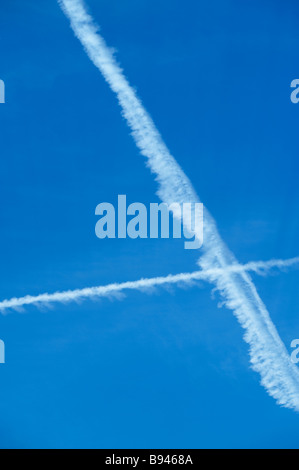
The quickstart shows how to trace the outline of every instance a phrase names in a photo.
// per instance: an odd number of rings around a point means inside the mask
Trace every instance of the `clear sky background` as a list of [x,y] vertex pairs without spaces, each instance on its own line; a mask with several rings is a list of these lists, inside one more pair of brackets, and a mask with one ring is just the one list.
[[[80,304],[57,305],[42,310],[32,307],[0,317],[0,337],[6,344],[6,364],[0,366],[0,447],[198,448],[205,447],[298,447],[299,414],[276,405],[259,384],[259,376],[250,369],[248,349],[242,338],[243,332],[230,310],[218,307],[219,297],[208,284],[186,289],[160,289],[150,295],[131,291],[123,300],[86,301]],[[290,82],[299,76],[299,7],[295,0],[198,1],[194,0],[88,0],[88,6],[109,46],[117,48],[117,57],[171,151],[189,177],[200,197],[216,219],[222,237],[241,262],[297,256],[299,227],[298,144],[299,105],[290,102]],[[183,240],[99,240],[94,234],[95,208],[100,202],[117,203],[117,194],[126,194],[129,202],[158,202],[155,182],[135,146],[112,92],[82,49],[55,0],[11,0],[0,4],[0,30],[1,48],[0,77],[6,83],[6,103],[0,106],[1,148],[0,170],[0,273],[1,299],[130,280],[195,270],[199,252],[184,249]],[[254,281],[289,352],[291,339],[299,338],[299,273],[294,271],[264,278],[254,276]]]

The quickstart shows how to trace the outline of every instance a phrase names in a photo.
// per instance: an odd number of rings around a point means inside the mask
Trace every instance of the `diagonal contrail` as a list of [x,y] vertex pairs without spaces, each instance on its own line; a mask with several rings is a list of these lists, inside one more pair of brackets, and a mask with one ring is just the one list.
[[[147,164],[159,183],[158,194],[162,201],[170,204],[174,202],[181,204],[185,202],[200,202],[189,180],[169,151],[162,139],[152,120],[116,62],[112,52],[107,46],[92,18],[87,12],[81,0],[57,0],[65,13],[70,20],[72,29],[82,44],[89,57],[102,74],[112,90],[116,93],[123,114],[130,128],[137,147],[147,159]],[[244,272],[233,272],[225,271],[210,276],[210,281],[214,283],[221,293],[227,307],[232,310],[245,331],[244,339],[250,346],[250,359],[253,367],[261,376],[261,382],[271,396],[275,398],[279,404],[299,411],[299,372],[296,366],[290,363],[287,351],[281,340],[265,306],[260,298],[248,273]],[[229,250],[220,236],[215,221],[205,209],[204,240],[203,249],[206,255],[198,262],[202,269],[225,268],[231,265],[237,264],[237,260]],[[192,221],[184,220],[184,224],[188,230]]]
[[57,292],[50,294],[46,293],[35,296],[28,295],[23,297],[0,301],[0,312],[4,313],[9,309],[19,309],[24,306],[33,305],[39,306],[46,305],[53,303],[66,303],[72,301],[78,301],[86,299],[91,299],[103,297],[111,297],[127,290],[145,290],[150,288],[175,284],[185,286],[195,281],[209,281],[211,277],[229,273],[238,273],[248,271],[254,272],[258,274],[267,274],[272,268],[284,269],[299,265],[299,257],[295,257],[287,260],[277,260],[250,262],[244,265],[234,265],[223,268],[213,268],[205,271],[201,270],[188,273],[182,273],[163,277],[145,278],[135,281],[131,281],[87,288]]

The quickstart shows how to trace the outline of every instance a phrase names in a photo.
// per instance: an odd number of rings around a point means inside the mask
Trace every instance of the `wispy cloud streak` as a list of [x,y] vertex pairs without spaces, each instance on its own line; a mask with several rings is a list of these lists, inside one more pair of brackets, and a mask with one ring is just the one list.
[[176,284],[180,286],[188,286],[194,281],[209,281],[211,277],[229,273],[238,273],[248,271],[254,272],[258,274],[267,274],[271,270],[275,268],[282,269],[286,269],[299,265],[299,257],[286,260],[277,260],[250,262],[244,265],[234,265],[224,268],[214,268],[203,271],[203,270],[196,271],[189,273],[182,273],[161,277],[149,278],[145,278],[135,281],[129,281],[121,283],[115,283],[106,285],[80,289],[57,292],[50,294],[46,293],[35,296],[28,295],[23,297],[0,301],[0,312],[4,313],[9,309],[17,309],[30,305],[40,306],[55,303],[65,303],[73,301],[78,301],[103,297],[112,297],[126,290],[145,290],[151,288]]
[[[112,50],[108,48],[92,18],[87,12],[82,0],[58,0],[65,14],[70,20],[72,29],[82,44],[90,59],[100,71],[111,88],[116,94],[124,116],[130,128],[136,144],[140,151],[147,159],[147,164],[159,183],[158,194],[161,200],[169,204],[176,202],[180,204],[187,202],[200,202],[189,180],[171,154],[162,139],[151,118],[145,109],[114,58]],[[210,275],[210,281],[214,283],[221,293],[227,307],[231,309],[246,332],[244,338],[250,347],[250,358],[253,369],[261,374],[261,382],[271,396],[275,398],[279,404],[299,410],[299,372],[296,366],[290,363],[287,351],[281,340],[265,306],[260,298],[250,277],[247,272],[231,272],[226,270],[221,273]],[[204,236],[203,248],[205,255],[200,259],[199,264],[202,269],[223,268],[237,263],[236,259],[226,246],[219,234],[214,220],[205,209]],[[185,221],[186,229],[190,227],[191,221]]]

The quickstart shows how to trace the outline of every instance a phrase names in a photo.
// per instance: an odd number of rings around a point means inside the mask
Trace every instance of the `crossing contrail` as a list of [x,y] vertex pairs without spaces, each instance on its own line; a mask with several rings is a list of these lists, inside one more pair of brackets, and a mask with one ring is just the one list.
[[[261,374],[261,382],[271,396],[275,398],[279,404],[299,411],[299,369],[290,362],[288,353],[247,271],[233,272],[224,268],[238,263],[220,236],[215,221],[205,208],[203,256],[199,261],[200,268],[207,271],[220,267],[223,271],[211,274],[209,279],[219,290],[227,307],[231,309],[245,331],[244,339],[249,344],[250,358],[253,369]],[[112,50],[108,48],[92,18],[87,12],[82,0],[57,0],[70,21],[72,29],[82,44],[88,56],[102,74],[112,90],[116,94],[124,116],[130,129],[134,140],[142,155],[146,157],[148,166],[153,173],[158,183],[158,195],[164,203],[200,202],[189,180],[168,150],[152,120],[114,58]],[[187,231],[191,225],[191,220],[183,220]]]
[[145,290],[150,288],[175,284],[185,286],[195,281],[209,281],[211,277],[220,275],[226,273],[238,273],[246,271],[250,271],[259,274],[265,274],[274,268],[285,269],[298,265],[299,267],[299,257],[295,257],[287,260],[277,260],[250,262],[244,265],[234,265],[224,268],[213,268],[205,271],[201,270],[188,273],[183,273],[161,277],[149,278],[145,278],[135,281],[130,281],[80,289],[57,292],[51,294],[45,293],[35,296],[28,295],[23,297],[0,301],[0,312],[4,313],[10,309],[18,309],[30,305],[40,306],[55,303],[66,303],[72,301],[78,301],[86,299],[91,299],[103,297],[112,297],[126,290]]

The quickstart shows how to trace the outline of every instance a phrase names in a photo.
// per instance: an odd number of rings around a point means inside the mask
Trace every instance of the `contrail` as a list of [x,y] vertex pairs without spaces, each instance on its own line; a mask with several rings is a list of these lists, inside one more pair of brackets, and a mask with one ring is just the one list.
[[78,301],[90,298],[111,297],[116,295],[126,290],[143,290],[155,287],[174,284],[182,285],[187,285],[195,281],[209,281],[211,277],[229,273],[238,273],[246,271],[251,271],[260,274],[265,274],[274,268],[284,269],[299,265],[299,257],[295,257],[287,260],[277,260],[250,262],[244,265],[234,265],[224,268],[214,268],[203,271],[201,270],[188,273],[182,273],[163,277],[145,278],[135,281],[131,281],[87,288],[57,292],[50,294],[46,293],[35,296],[28,295],[23,297],[0,301],[0,312],[4,313],[9,309],[19,309],[24,306],[33,305],[41,306],[56,303],[66,303],[72,301]]
[[[72,29],[82,44],[89,58],[100,71],[111,88],[116,94],[124,116],[131,130],[132,135],[139,150],[147,159],[147,165],[154,174],[159,185],[157,193],[163,202],[170,204],[174,202],[181,204],[185,202],[200,202],[189,180],[169,151],[162,139],[151,118],[145,109],[114,58],[112,50],[108,48],[92,18],[87,12],[81,0],[58,0],[59,4],[70,21]],[[210,281],[216,285],[224,299],[226,306],[232,310],[245,331],[244,339],[250,346],[250,359],[253,369],[261,374],[261,382],[271,396],[275,398],[279,404],[299,411],[299,371],[296,366],[290,363],[287,351],[281,340],[265,306],[260,298],[250,277],[247,272],[232,272],[224,270],[223,272],[210,276]],[[205,208],[204,225],[204,239],[203,250],[205,254],[198,263],[203,270],[215,268],[223,268],[239,263],[227,247],[218,232],[216,222]],[[187,231],[190,227],[191,221],[183,220]]]

